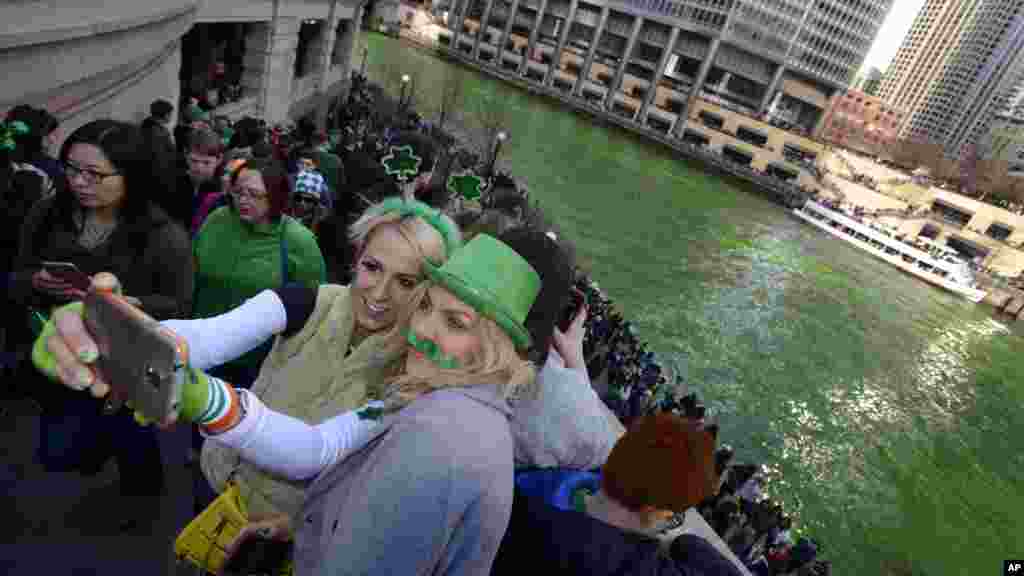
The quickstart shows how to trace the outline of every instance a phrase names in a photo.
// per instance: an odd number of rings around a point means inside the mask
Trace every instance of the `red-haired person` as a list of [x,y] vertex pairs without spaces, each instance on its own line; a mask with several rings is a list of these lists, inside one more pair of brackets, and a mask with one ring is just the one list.
[[[324,262],[313,233],[293,218],[284,214],[289,201],[290,193],[287,176],[281,163],[269,155],[231,161],[223,183],[226,188],[228,204],[211,212],[192,243],[196,269],[195,278],[194,318],[207,318],[227,312],[265,290],[278,288],[286,283],[295,282],[314,288],[325,281]],[[269,347],[269,341],[265,345],[221,367],[217,372],[243,389],[253,382]]]

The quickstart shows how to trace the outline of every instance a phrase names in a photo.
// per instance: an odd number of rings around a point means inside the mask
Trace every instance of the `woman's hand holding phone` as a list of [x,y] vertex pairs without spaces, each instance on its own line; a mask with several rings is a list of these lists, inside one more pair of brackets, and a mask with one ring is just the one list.
[[[100,356],[99,347],[94,336],[89,331],[83,319],[84,307],[83,302],[76,302],[57,309],[45,325],[42,332],[33,346],[32,359],[37,368],[50,378],[74,390],[87,391],[96,398],[104,398],[110,391],[108,380],[97,364]],[[115,276],[107,273],[96,274],[93,280],[93,288],[100,291],[117,292],[120,286]],[[199,392],[205,392],[207,385],[204,378],[201,382],[191,377],[190,382]],[[177,417],[173,415],[158,424],[164,429],[173,424]],[[191,404],[201,403],[206,394],[200,394]],[[192,413],[197,410],[192,406]]]
[[[51,378],[74,390],[83,391],[88,390],[94,397],[101,398],[109,392],[109,387],[102,373],[95,365],[99,357],[98,345],[86,328],[83,321],[83,305],[80,301],[56,309],[45,325],[33,348],[33,361],[38,369]],[[118,285],[117,280],[112,274],[98,274],[93,284],[99,288],[116,289]],[[49,274],[44,270],[41,274]]]
[[559,326],[555,325],[552,339],[554,348],[564,360],[566,368],[580,370],[586,370],[586,363],[583,351],[583,342],[586,331],[585,326],[588,307],[584,296],[577,289],[574,293],[576,313],[568,327],[564,330]]

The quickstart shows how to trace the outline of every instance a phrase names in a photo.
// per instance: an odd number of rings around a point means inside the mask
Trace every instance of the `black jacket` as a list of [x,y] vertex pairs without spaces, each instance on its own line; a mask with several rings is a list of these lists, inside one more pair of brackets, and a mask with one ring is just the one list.
[[709,543],[691,535],[686,541],[687,557],[685,563],[677,565],[660,547],[659,541],[637,534],[629,533],[576,511],[558,509],[535,497],[528,496],[516,488],[509,527],[501,544],[491,572],[491,576],[522,575],[524,567],[530,567],[538,573],[589,576],[739,576],[740,572]]
[[158,122],[151,117],[147,117],[140,125],[140,130],[144,139],[151,145],[154,151],[161,154],[165,154],[172,158],[176,158],[176,149],[170,131],[162,124]]
[[200,184],[197,191],[194,187],[185,167],[179,166],[177,172],[177,178],[174,185],[173,192],[170,196],[154,200],[167,214],[172,220],[178,223],[187,231],[191,229],[192,221],[202,199],[209,194],[219,193],[221,189],[220,182],[216,179],[210,180]]
[[[33,306],[45,309],[60,302],[34,291],[31,276],[41,268],[41,261],[72,262],[85,274],[92,275],[101,272],[111,272],[120,280],[125,295],[135,297],[141,301],[143,310],[156,319],[189,318],[193,287],[193,265],[190,241],[185,231],[175,223],[158,207],[151,204],[145,225],[149,231],[143,246],[133,245],[115,232],[111,239],[92,250],[87,250],[76,243],[76,233],[50,214],[55,196],[49,196],[35,203],[21,229],[20,247],[12,267],[13,271],[9,288],[11,301],[22,306]],[[42,225],[48,229],[37,234]]]

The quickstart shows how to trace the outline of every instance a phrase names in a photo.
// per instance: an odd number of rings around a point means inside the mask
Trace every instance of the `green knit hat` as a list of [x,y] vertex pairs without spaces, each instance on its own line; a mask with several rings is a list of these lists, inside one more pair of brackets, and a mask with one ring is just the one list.
[[480,234],[450,257],[443,266],[437,267],[429,262],[425,262],[425,270],[429,278],[447,289],[482,315],[494,321],[510,336],[517,348],[522,350],[529,348],[531,341],[529,333],[524,326],[525,320],[540,290],[541,282],[539,275],[527,261],[507,245],[488,235]]

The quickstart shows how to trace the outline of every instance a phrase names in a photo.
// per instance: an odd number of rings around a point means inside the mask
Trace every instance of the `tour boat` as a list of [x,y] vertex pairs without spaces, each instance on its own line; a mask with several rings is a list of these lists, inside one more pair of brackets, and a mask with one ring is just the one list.
[[794,210],[795,215],[814,226],[855,246],[923,280],[957,294],[975,303],[980,302],[987,293],[977,287],[974,276],[967,263],[948,249],[937,247],[936,256],[887,235],[842,213],[809,199],[802,207]]

